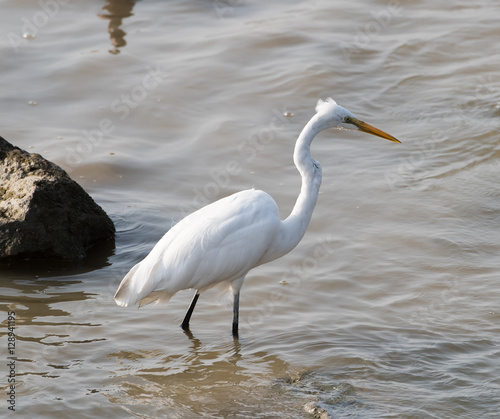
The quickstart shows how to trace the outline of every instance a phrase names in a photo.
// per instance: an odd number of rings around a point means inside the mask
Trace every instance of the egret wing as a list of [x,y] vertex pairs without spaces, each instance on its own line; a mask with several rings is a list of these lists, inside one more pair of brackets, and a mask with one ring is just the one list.
[[179,290],[193,288],[202,291],[224,281],[230,282],[243,277],[252,268],[256,265],[269,246],[279,228],[280,222],[277,205],[269,195],[261,191],[249,190],[230,195],[191,214],[172,227],[161,239],[146,258],[132,269],[122,282],[114,298],[122,305],[134,304],[140,301],[141,305],[153,302],[166,302]]

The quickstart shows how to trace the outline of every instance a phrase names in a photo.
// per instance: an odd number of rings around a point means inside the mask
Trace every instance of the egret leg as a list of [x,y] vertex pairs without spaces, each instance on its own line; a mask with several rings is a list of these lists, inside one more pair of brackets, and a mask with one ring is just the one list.
[[238,334],[239,314],[239,300],[240,294],[238,291],[238,293],[234,295],[233,315],[232,332],[233,337],[238,338]]
[[189,330],[189,323],[196,304],[200,295],[197,290],[192,300],[184,319],[181,325],[182,329],[187,330]]

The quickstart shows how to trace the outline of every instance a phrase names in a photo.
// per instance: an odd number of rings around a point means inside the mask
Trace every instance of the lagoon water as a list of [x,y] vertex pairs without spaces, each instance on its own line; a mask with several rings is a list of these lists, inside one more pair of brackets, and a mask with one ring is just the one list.
[[[1,135],[14,144],[59,164],[107,211],[117,227],[116,243],[95,249],[86,262],[69,266],[28,262],[23,266],[0,266],[2,417],[7,411],[8,312],[15,312],[16,410],[20,417],[261,418],[309,418],[313,407],[332,418],[497,418],[500,412],[500,49],[496,1],[329,1],[177,0],[90,0],[0,0]],[[368,122],[401,139],[400,145],[355,132],[329,131],[317,136],[312,153],[323,165],[323,186],[308,232],[296,249],[281,259],[250,272],[241,294],[241,338],[235,342],[230,335],[231,313],[211,290],[201,297],[192,320],[190,336],[178,328],[193,293],[179,292],[166,307],[120,308],[111,298],[124,274],[147,253],[172,224],[196,208],[239,190],[254,187],[271,193],[286,218],[300,189],[300,179],[291,159],[295,138],[314,111],[316,99],[330,96]]]

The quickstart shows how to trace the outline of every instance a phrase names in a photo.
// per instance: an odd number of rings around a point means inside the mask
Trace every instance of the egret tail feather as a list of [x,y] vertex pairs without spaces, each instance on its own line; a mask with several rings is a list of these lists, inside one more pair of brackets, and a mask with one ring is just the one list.
[[122,281],[119,287],[114,296],[114,299],[117,304],[124,307],[135,304],[137,300],[131,296],[131,291],[129,286],[130,280],[139,267],[139,264],[136,264],[128,273]]
[[162,290],[157,290],[159,291],[154,291],[149,294],[145,297],[140,300],[139,303],[139,307],[141,307],[145,305],[154,303],[155,304],[166,304],[169,302],[173,295],[167,292]]

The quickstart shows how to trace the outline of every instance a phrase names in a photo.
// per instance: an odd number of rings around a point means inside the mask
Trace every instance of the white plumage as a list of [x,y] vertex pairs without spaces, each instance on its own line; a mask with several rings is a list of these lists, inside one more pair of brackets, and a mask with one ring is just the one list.
[[331,127],[360,130],[396,142],[400,142],[393,137],[357,119],[351,112],[340,106],[332,99],[318,102],[315,114],[307,124],[297,140],[294,152],[294,162],[302,177],[302,187],[296,203],[289,217],[281,221],[277,205],[270,195],[262,191],[252,189],[239,192],[208,205],[189,215],[171,228],[159,241],[145,259],[134,266],[122,281],[114,297],[117,304],[123,306],[165,303],[177,292],[184,289],[196,289],[195,296],[182,324],[183,329],[189,328],[190,318],[200,293],[217,284],[227,284],[234,296],[233,317],[233,335],[238,336],[239,302],[239,293],[246,275],[252,268],[279,258],[294,248],[302,238],[310,221],[321,183],[321,165],[310,156],[310,145],[317,132]]
[[267,193],[253,189],[237,193],[210,204],[189,215],[175,225],[167,232],[143,261],[134,266],[122,282],[115,298],[117,303],[124,306],[157,302],[165,303],[177,292],[184,289],[194,288],[202,292],[220,282],[232,282],[242,278],[250,269],[258,265],[272,241],[281,222],[279,217],[277,205]]

